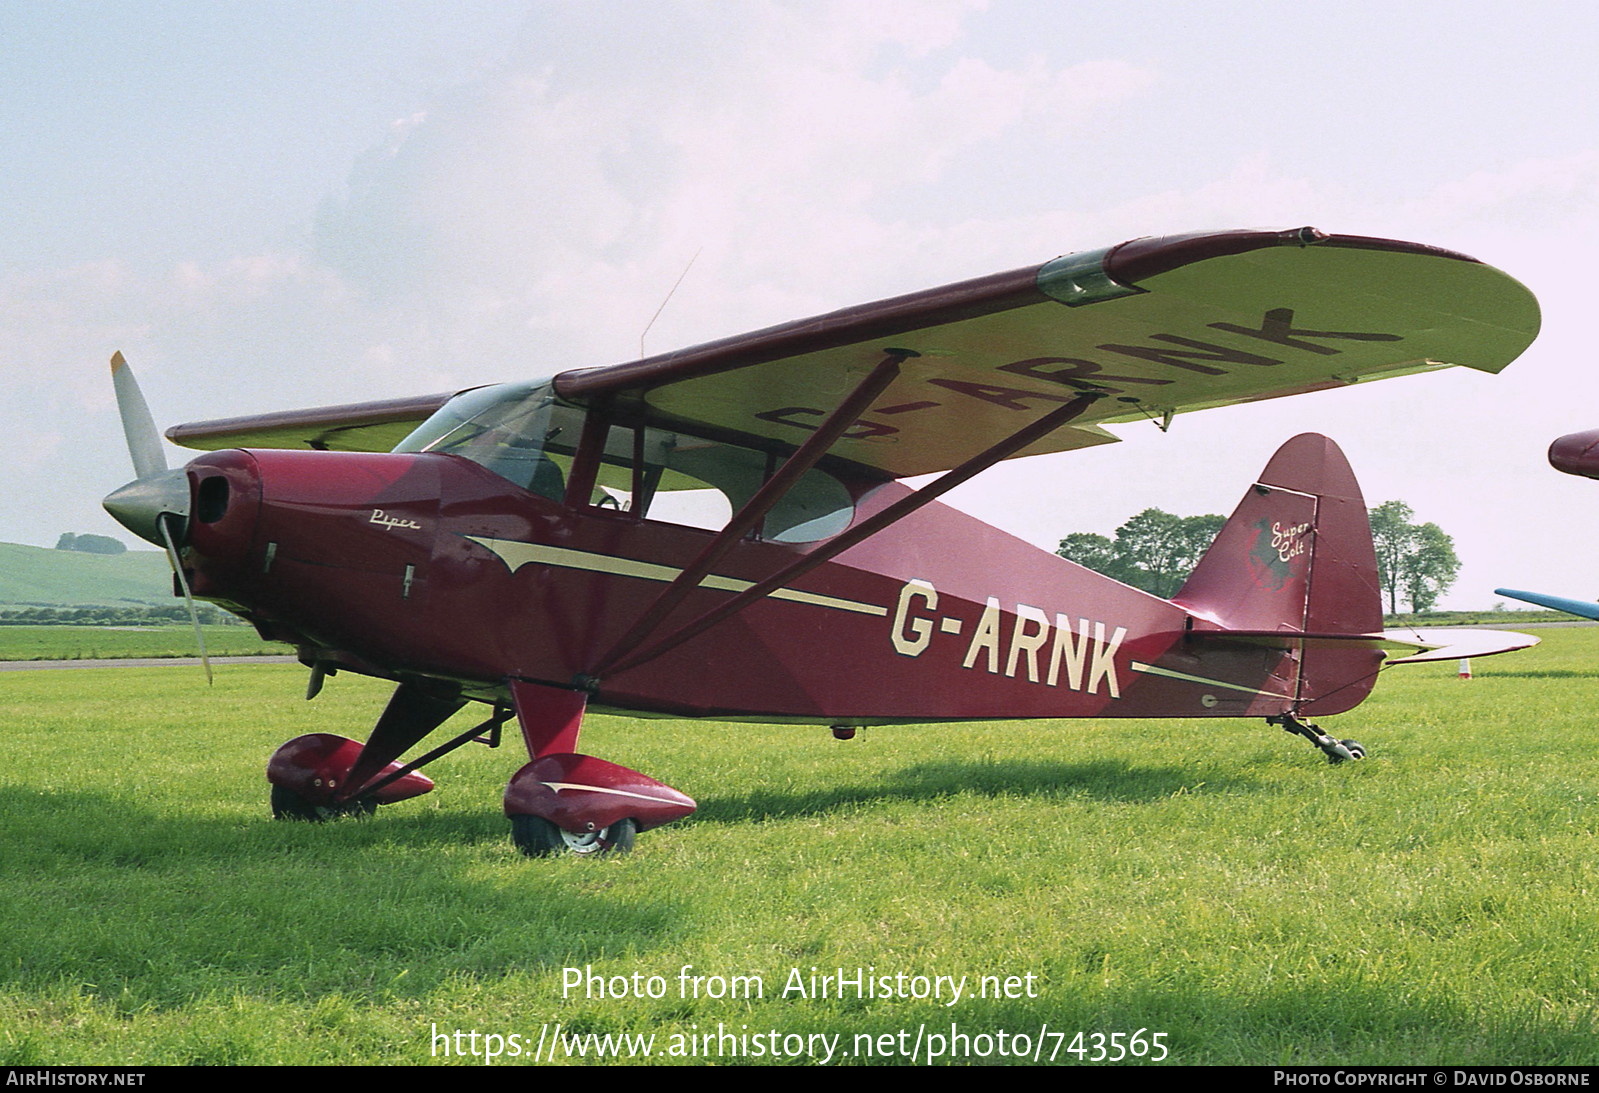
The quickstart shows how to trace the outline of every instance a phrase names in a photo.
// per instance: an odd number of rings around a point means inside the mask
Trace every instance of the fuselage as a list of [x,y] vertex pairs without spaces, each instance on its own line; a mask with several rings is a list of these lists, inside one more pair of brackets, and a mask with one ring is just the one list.
[[[426,676],[458,681],[468,695],[495,701],[509,678],[590,689],[594,705],[639,713],[854,724],[1000,718],[1270,715],[1292,701],[1295,653],[1253,646],[1189,648],[1189,612],[1032,546],[942,504],[930,504],[689,640],[633,666],[594,677],[595,666],[666,587],[712,540],[715,533],[589,505],[575,507],[517,487],[484,467],[455,455],[234,450],[204,455],[188,465],[195,501],[185,559],[197,595],[227,604],[272,637],[299,645],[304,657],[395,678]],[[642,648],[816,547],[749,538],[735,543]],[[908,492],[895,482],[864,491],[852,517],[860,521]]]

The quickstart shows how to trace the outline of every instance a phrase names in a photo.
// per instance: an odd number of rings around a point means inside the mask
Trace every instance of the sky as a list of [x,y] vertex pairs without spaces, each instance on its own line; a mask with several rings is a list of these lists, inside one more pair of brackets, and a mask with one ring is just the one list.
[[1595,309],[1588,259],[1599,242],[1599,10],[1564,2],[1088,3],[1017,0],[438,2],[14,0],[0,6],[0,383],[0,540],[51,546],[63,531],[129,536],[99,508],[99,498],[131,477],[105,362],[124,351],[160,424],[418,394],[612,363],[1146,235],[1246,227],[1299,227],[1416,241],[1470,254],[1512,274],[1540,298],[1544,330],[1530,350],[1497,377],[1462,369],[1179,417],[1170,430],[1119,425],[1123,444],[1005,464],[949,495],[949,502],[1046,548],[1073,531],[1108,533],[1142,508],[1228,513],[1280,442],[1304,430],[1326,433],[1345,449],[1371,504],[1399,499],[1453,536],[1464,568],[1444,607],[1490,607],[1496,585],[1599,598],[1599,484],[1553,472],[1544,454],[1555,436],[1599,427],[1599,375],[1582,325]]

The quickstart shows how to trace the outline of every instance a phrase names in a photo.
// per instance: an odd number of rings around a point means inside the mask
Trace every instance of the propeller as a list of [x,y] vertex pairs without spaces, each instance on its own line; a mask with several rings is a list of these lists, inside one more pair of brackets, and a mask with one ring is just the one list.
[[140,388],[122,353],[118,351],[112,355],[110,363],[113,385],[117,400],[123,428],[137,479],[145,479],[167,470],[167,464],[157,427]]
[[110,368],[122,424],[136,478],[104,498],[103,506],[119,523],[143,539],[163,548],[181,589],[196,636],[198,650],[209,684],[214,682],[195,603],[179,555],[179,544],[186,535],[190,500],[188,478],[183,469],[168,469],[160,435],[136,380],[120,350],[111,357]]

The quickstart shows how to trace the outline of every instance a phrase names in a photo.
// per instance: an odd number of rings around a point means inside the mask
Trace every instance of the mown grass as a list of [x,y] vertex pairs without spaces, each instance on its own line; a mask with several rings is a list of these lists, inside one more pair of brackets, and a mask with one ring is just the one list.
[[[545,1021],[571,1032],[656,1033],[658,1053],[674,1033],[728,1029],[834,1035],[946,1032],[1165,1032],[1171,1063],[1594,1063],[1599,939],[1593,842],[1599,821],[1599,767],[1587,720],[1599,697],[1599,629],[1548,630],[1537,650],[1475,663],[1477,679],[1460,682],[1451,663],[1392,671],[1366,705],[1327,724],[1371,749],[1367,762],[1330,767],[1307,745],[1254,721],[1058,722],[876,729],[839,744],[824,729],[590,718],[583,749],[647,772],[701,799],[694,818],[644,835],[628,859],[527,861],[510,848],[498,801],[519,749],[468,748],[432,768],[439,790],[365,820],[309,826],[267,820],[264,759],[281,740],[309,730],[362,735],[386,696],[381,685],[340,675],[313,704],[300,701],[304,670],[289,666],[228,667],[214,688],[155,669],[11,673],[0,684],[8,747],[0,799],[0,1063],[432,1063],[433,1029],[536,1036]],[[1036,978],[1037,997],[936,1002],[780,997],[789,969]],[[670,987],[663,999],[562,997],[562,969],[589,966],[605,976],[660,975]],[[764,999],[680,998],[677,974],[686,963],[702,974],[763,976]]]
[[[198,655],[194,630],[188,625],[136,627],[101,627],[68,625],[0,626],[0,661],[194,657]],[[237,656],[293,653],[292,646],[263,641],[252,628],[234,625],[202,626],[207,652],[213,656]]]

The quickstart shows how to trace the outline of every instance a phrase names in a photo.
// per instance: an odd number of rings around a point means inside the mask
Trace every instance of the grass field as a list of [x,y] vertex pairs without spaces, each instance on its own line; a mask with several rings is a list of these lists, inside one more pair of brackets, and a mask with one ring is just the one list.
[[[415,1063],[463,1061],[456,1048],[549,1053],[553,1034],[653,1036],[653,1063],[723,1030],[784,1061],[862,1062],[865,1050],[927,1054],[941,1036],[960,1061],[994,1061],[1023,1047],[1072,1065],[1135,1043],[1149,1059],[1157,1033],[1171,1063],[1594,1064],[1597,1060],[1599,763],[1588,718],[1599,702],[1599,628],[1546,630],[1539,649],[1476,663],[1477,679],[1460,682],[1451,663],[1392,671],[1367,704],[1327,725],[1369,747],[1371,759],[1331,768],[1311,747],[1259,722],[1075,722],[876,729],[840,744],[823,729],[590,718],[583,750],[648,772],[700,799],[695,817],[645,835],[626,859],[527,861],[512,851],[498,801],[519,749],[469,748],[430,768],[439,790],[366,819],[314,826],[269,821],[263,763],[276,744],[303,731],[363,734],[387,695],[379,684],[340,675],[313,704],[302,701],[304,670],[291,666],[227,667],[214,687],[169,669],[22,672],[0,677],[8,749],[0,789],[0,1064]],[[790,971],[968,978],[961,1001],[782,996]],[[762,998],[683,997],[682,966],[707,977],[760,976]],[[622,997],[563,996],[564,968],[628,979]],[[1013,998],[973,998],[982,976],[1011,977]]]
[[0,605],[25,605],[146,604],[160,606],[172,604],[171,576],[166,557],[161,550],[131,550],[115,556],[49,549],[12,543],[0,543]]
[[[193,657],[197,655],[195,633],[190,625],[167,626],[109,627],[79,626],[0,626],[0,661],[31,660],[87,660],[91,659]],[[203,626],[207,652],[213,656],[236,656],[265,654],[292,654],[292,646],[262,641],[251,627],[233,625]]]

